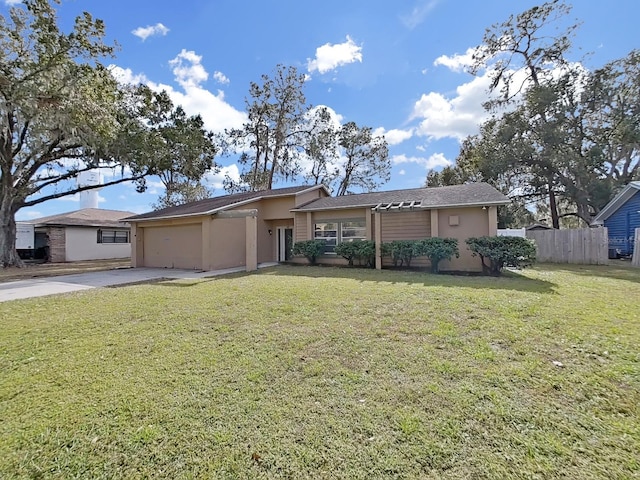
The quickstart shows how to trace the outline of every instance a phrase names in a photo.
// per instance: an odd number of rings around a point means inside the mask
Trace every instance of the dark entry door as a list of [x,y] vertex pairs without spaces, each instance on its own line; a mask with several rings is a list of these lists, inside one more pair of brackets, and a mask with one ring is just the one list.
[[293,229],[285,227],[278,227],[278,261],[283,262],[291,260],[292,256],[293,240]]
[[293,241],[293,228],[286,228],[284,231],[284,261],[289,261],[292,255]]

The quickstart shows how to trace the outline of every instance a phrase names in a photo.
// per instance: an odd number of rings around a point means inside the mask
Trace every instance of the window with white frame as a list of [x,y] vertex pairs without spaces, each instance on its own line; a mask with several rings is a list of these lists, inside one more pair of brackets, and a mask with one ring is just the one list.
[[329,221],[321,223],[316,223],[314,229],[314,239],[324,241],[325,245],[324,254],[333,254],[335,250],[336,245],[343,242],[350,242],[356,240],[366,240],[366,224],[365,220],[342,220],[340,221]]
[[97,243],[107,244],[120,243],[130,243],[130,238],[128,230],[121,230],[99,229],[97,235]]

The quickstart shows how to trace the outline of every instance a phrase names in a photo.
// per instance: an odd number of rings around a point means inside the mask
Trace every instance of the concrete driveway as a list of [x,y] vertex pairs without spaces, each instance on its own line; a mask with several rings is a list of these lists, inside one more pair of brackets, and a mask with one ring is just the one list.
[[[0,283],[0,302],[78,291],[102,287],[114,286],[163,279],[189,279],[204,278],[245,271],[244,266],[222,270],[201,272],[190,270],[155,268],[128,268],[51,277]],[[259,268],[276,265],[275,263],[259,264]]]

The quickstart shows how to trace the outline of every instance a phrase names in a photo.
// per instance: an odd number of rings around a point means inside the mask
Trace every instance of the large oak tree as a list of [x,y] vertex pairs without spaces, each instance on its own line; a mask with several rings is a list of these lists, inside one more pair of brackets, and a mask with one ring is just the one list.
[[[524,205],[535,204],[537,212],[546,212],[557,229],[563,217],[573,217],[588,225],[591,220],[622,186],[638,176],[639,161],[638,154],[640,94],[639,55],[637,51],[591,72],[580,65],[568,62],[565,55],[571,46],[570,38],[577,24],[559,30],[554,29],[570,11],[570,7],[558,0],[554,0],[530,9],[488,29],[474,56],[473,74],[487,68],[492,81],[490,89],[500,91],[486,106],[494,116],[481,127],[479,134],[467,138],[463,144],[456,165],[439,172],[430,172],[427,180],[429,185],[481,180],[490,182],[515,200],[514,209],[522,213]],[[519,215],[521,221],[527,215]]]
[[[15,249],[15,215],[20,209],[86,190],[132,181],[137,182],[139,190],[145,190],[145,176],[175,170],[175,158],[184,158],[183,141],[173,141],[175,156],[169,161],[167,155],[169,140],[190,131],[188,137],[199,136],[209,139],[199,123],[167,103],[158,108],[158,98],[144,86],[120,86],[101,61],[113,55],[114,47],[105,43],[105,25],[86,12],[79,16],[69,32],[62,31],[58,25],[55,6],[47,0],[25,0],[22,5],[11,8],[7,18],[0,16],[0,265],[22,265]],[[76,181],[78,174],[95,169],[108,169],[108,179],[101,185],[79,186]],[[191,148],[187,157],[201,159]],[[185,142],[197,149],[202,145],[197,142]],[[206,156],[204,164],[209,165],[211,156]],[[188,176],[197,173],[187,169]]]

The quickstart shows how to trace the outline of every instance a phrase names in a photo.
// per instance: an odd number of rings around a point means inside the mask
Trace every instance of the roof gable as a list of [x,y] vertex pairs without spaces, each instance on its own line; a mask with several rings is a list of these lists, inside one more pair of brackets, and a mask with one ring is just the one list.
[[592,221],[592,225],[602,225],[606,219],[610,217],[640,190],[640,181],[632,181],[598,213]]
[[326,188],[322,185],[303,185],[283,188],[225,195],[201,200],[138,215],[132,216],[125,220],[134,222],[140,221],[194,216],[211,214],[261,199],[286,196],[293,196],[313,189]]

